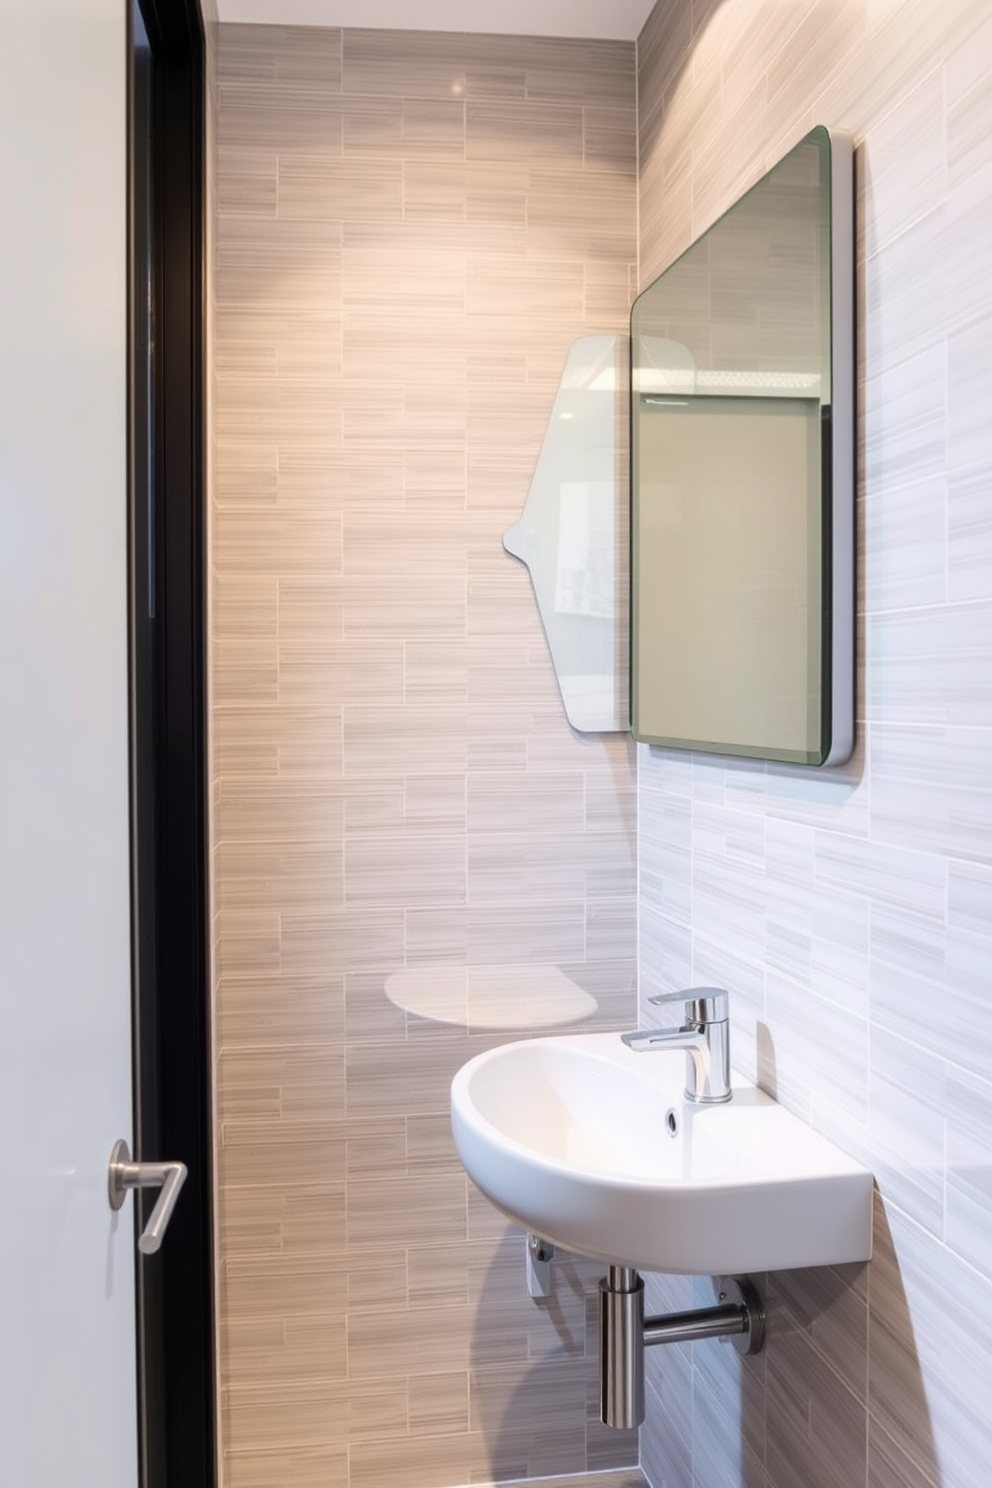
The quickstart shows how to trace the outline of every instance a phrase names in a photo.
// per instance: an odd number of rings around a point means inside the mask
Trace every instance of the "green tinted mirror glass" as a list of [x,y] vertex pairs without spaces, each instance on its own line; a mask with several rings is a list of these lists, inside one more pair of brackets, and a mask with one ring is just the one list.
[[666,746],[819,765],[846,760],[853,744],[853,262],[850,141],[820,128],[814,130],[639,296],[632,311],[631,720],[637,739]]

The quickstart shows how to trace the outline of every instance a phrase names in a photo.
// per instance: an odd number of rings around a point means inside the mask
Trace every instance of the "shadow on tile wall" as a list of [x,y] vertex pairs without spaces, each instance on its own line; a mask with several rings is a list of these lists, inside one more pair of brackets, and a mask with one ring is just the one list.
[[[889,1227],[883,1205],[877,1199],[874,1250],[871,1265],[775,1273],[758,1280],[767,1308],[768,1338],[764,1354],[742,1360],[731,1347],[717,1342],[697,1345],[690,1351],[651,1350],[648,1423],[644,1429],[644,1459],[652,1482],[755,1488],[802,1483],[803,1488],[833,1488],[867,1480],[875,1488],[927,1488],[943,1484],[924,1382],[914,1342],[910,1300],[900,1275],[907,1258]],[[651,1309],[708,1305],[713,1299],[708,1283],[653,1279]],[[865,1398],[872,1399],[872,1423],[866,1425]]]
[[[603,1264],[558,1256],[552,1266],[554,1293],[550,1299],[520,1301],[525,1260],[522,1237],[507,1230],[483,1281],[472,1348],[474,1382],[478,1385],[478,1422],[501,1480],[607,1469],[624,1460],[637,1460],[637,1433],[610,1431],[599,1422],[597,1332],[598,1279],[605,1273]],[[584,1390],[578,1394],[571,1386],[576,1372],[584,1379]]]

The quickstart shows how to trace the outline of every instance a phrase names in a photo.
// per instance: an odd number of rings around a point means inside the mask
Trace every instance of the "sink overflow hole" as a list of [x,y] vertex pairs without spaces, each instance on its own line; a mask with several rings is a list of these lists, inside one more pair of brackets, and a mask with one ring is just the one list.
[[677,1136],[679,1129],[679,1124],[678,1115],[675,1108],[670,1108],[667,1113],[665,1120],[667,1131],[671,1137]]

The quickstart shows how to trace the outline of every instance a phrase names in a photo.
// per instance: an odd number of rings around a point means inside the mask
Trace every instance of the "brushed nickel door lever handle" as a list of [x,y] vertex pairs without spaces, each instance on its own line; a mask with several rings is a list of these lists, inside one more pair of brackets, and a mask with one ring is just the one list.
[[122,1139],[115,1143],[111,1153],[108,1171],[108,1199],[113,1211],[120,1210],[129,1189],[160,1187],[161,1191],[147,1224],[138,1241],[138,1249],[144,1254],[153,1254],[159,1250],[181,1188],[187,1176],[187,1167],[181,1162],[132,1162],[127,1142]]

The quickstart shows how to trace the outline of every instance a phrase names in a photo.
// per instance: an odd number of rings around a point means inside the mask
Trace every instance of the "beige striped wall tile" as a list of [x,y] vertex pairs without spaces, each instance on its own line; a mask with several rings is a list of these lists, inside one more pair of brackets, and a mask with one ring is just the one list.
[[377,95],[416,99],[428,97],[451,99],[454,86],[464,88],[466,56],[465,37],[455,33],[347,29],[343,36],[343,89],[346,94]]
[[479,102],[470,100],[466,109],[466,158],[471,161],[524,162],[529,164],[540,160],[571,162],[581,159],[583,146],[583,115],[580,106],[552,108],[530,103],[517,105],[510,111],[501,103]]
[[468,314],[494,316],[514,321],[535,321],[550,313],[570,321],[576,326],[581,325],[583,285],[582,265],[577,254],[575,260],[558,257],[518,263],[509,258],[472,254],[467,268],[465,308]]
[[342,295],[341,282],[342,227],[338,222],[311,222],[303,239],[297,224],[279,220],[267,221],[230,217],[219,220],[216,253],[218,308],[223,313],[242,307],[242,324],[246,324],[247,308],[260,301],[270,313],[274,308],[294,310],[311,307],[323,313],[340,308]]
[[408,510],[443,509],[458,512],[466,507],[466,459],[464,450],[429,449],[423,450],[414,449],[408,452],[404,460],[404,499]]
[[[345,1191],[343,1183],[276,1183],[264,1185],[250,1182],[227,1187],[219,1243],[220,1259],[227,1264],[236,1258],[256,1258],[273,1254],[318,1253],[326,1257],[341,1254],[346,1250]],[[228,1307],[225,1315],[227,1322],[237,1318]]]
[[273,1320],[241,1313],[236,1290],[232,1291],[229,1280],[226,1285],[229,1309],[239,1320],[229,1324],[222,1342],[227,1378],[252,1383],[273,1383],[301,1377],[316,1377],[330,1381],[346,1379],[347,1374],[346,1336],[341,1318],[322,1314],[319,1310],[319,1288],[311,1308],[298,1317],[279,1316]]
[[277,173],[278,155],[275,149],[246,148],[232,145],[219,149],[221,165],[218,175],[217,205],[219,214],[224,217],[275,217],[277,208]]
[[457,1305],[467,1311],[469,1307],[469,1257],[470,1247],[463,1243],[451,1243],[448,1239],[435,1238],[431,1244],[409,1248],[407,1266],[409,1308],[431,1310],[436,1306]]
[[[224,1265],[224,1283],[231,1305],[231,1316],[264,1323],[293,1321],[301,1352],[314,1345],[306,1343],[309,1321],[319,1316],[324,1327],[343,1348],[345,1318],[357,1309],[389,1313],[406,1304],[406,1269],[404,1252],[387,1248],[369,1252],[364,1282],[355,1274],[363,1270],[361,1252],[344,1249],[328,1254],[312,1243],[307,1250],[300,1247],[291,1252],[231,1256]],[[299,1375],[318,1374],[326,1371],[302,1366]]]
[[407,1117],[407,1162],[410,1169],[416,1172],[428,1172],[434,1169],[453,1169],[457,1163],[448,1113],[435,1115]]
[[309,842],[327,845],[331,852],[340,845],[343,822],[343,792],[340,781],[254,778],[234,777],[224,780],[217,815],[219,841],[263,843]]
[[214,365],[219,374],[239,371],[238,356],[257,359],[247,367],[253,371],[262,353],[268,358],[274,371],[292,372],[296,366],[326,377],[328,366],[335,365],[334,354],[341,335],[341,316],[314,308],[307,311],[270,308],[266,305],[239,306],[234,304],[221,311],[217,318],[217,359]]
[[217,1064],[217,1076],[226,1110],[234,1120],[275,1120],[316,1119],[335,1113],[345,1114],[344,1054],[340,1045],[315,1045],[299,1048],[285,1045],[275,1046],[230,1047],[221,1052]]
[[[402,456],[380,457],[370,469],[368,460],[359,454],[337,448],[329,443],[294,441],[292,447],[279,452],[277,489],[279,503],[296,511],[302,508],[319,510],[332,501],[346,503],[349,509],[361,508],[367,503],[381,513],[389,507],[401,507],[405,491],[406,468]],[[352,332],[348,330],[346,339],[350,345]],[[344,357],[349,355],[347,343]]]
[[410,1377],[408,1384],[409,1431],[412,1436],[428,1436],[464,1434],[469,1430],[469,1376],[465,1373],[432,1374]]
[[244,449],[237,442],[218,439],[215,444],[216,473],[212,482],[214,504],[217,509],[227,506],[272,506],[276,501],[279,454],[274,444],[267,448],[255,443]]
[[384,540],[382,514],[369,511],[345,511],[343,522],[344,570],[350,576],[366,574],[386,581],[394,575],[413,571],[424,577],[449,574],[458,566],[468,545],[485,540],[490,534],[490,525],[485,518],[473,513],[434,512],[422,508],[416,512],[390,513],[388,541]]
[[466,820],[466,777],[452,774],[448,775],[409,776],[404,779],[403,818],[423,830],[464,829]]
[[220,30],[217,65],[218,75],[222,78],[229,76],[241,82],[312,82],[332,92],[340,88],[342,36],[340,29],[320,27],[271,27],[266,31],[263,46],[256,25],[225,24]]
[[213,636],[242,644],[263,637],[274,637],[277,633],[278,586],[273,576],[227,574],[219,577],[214,585],[212,619]]
[[519,1233],[503,1215],[470,1183],[468,1198],[468,1233],[470,1241],[482,1241],[494,1248],[512,1233]]
[[[248,25],[226,24],[222,29],[218,26],[211,39],[210,58],[212,65],[211,85],[215,104],[219,79],[227,74],[243,84],[253,80],[258,83],[275,81],[277,68],[289,47],[294,45],[297,37],[280,27],[280,34],[271,38],[272,44],[265,47],[258,46],[259,37],[256,28]],[[214,130],[220,129],[220,109],[212,122]],[[217,180],[213,183],[215,187],[221,183]]]
[[[496,1246],[473,1237],[469,1247],[469,1305],[474,1314],[473,1366],[478,1369],[497,1366],[518,1367],[523,1360],[556,1364],[556,1368],[548,1377],[559,1387],[567,1389],[567,1371],[556,1369],[566,1360],[584,1358],[586,1350],[586,1284],[579,1272],[567,1265],[556,1267],[554,1307],[536,1306],[521,1283],[525,1268],[524,1237],[518,1230],[503,1234]],[[573,1398],[584,1406],[585,1388],[573,1388]],[[572,1385],[578,1386],[581,1371],[577,1371]]]
[[[278,590],[279,634],[281,638],[335,640],[344,635],[345,621],[345,583],[339,580],[285,578],[280,576],[277,580]],[[311,704],[337,705],[334,699],[311,699]],[[332,763],[329,767],[336,775],[339,770]]]
[[336,638],[331,643],[284,641],[278,645],[278,695],[280,703],[304,705],[321,696],[346,705],[376,702],[382,695],[394,695],[402,689],[404,670],[404,654],[401,642],[381,643],[367,642],[348,645]]
[[260,1045],[271,1048],[283,1043],[298,1044],[310,1039],[325,1043],[341,1043],[345,1025],[345,999],[343,978],[331,975],[296,979],[280,974],[269,978],[256,975],[225,979],[218,998],[219,1019],[215,1032],[215,1044],[219,1053],[230,1045],[247,1046]]
[[342,153],[342,108],[340,97],[317,83],[236,81],[229,74],[220,80],[218,137],[221,147],[232,145],[265,149],[303,149],[308,145],[328,153]]
[[378,904],[420,908],[432,904],[458,904],[466,898],[466,869],[464,837],[459,833],[433,837],[418,833],[392,834],[347,841],[345,845],[345,902],[350,906]]
[[404,100],[399,97],[364,97],[360,95],[346,95],[341,101],[343,125],[343,152],[345,156],[358,159],[365,157],[380,158],[391,156],[402,158],[401,144],[403,128]]
[[[478,638],[507,635],[515,642],[522,638],[530,642],[533,638],[533,597],[529,578],[518,563],[521,572],[512,574],[510,578],[484,575],[468,577],[466,583],[466,630],[471,637]],[[548,666],[545,646],[544,667],[549,685],[554,687],[554,679]],[[477,706],[473,711],[472,724],[485,717],[483,709]],[[516,728],[516,717],[505,717],[505,726]],[[525,737],[530,733],[526,726],[522,731]]]
[[[459,159],[408,160],[404,166],[404,215],[407,222],[420,225],[432,223],[490,225],[506,236],[509,228],[521,229],[526,225],[529,171],[516,162],[509,161],[482,168],[476,163],[464,159],[464,128]],[[481,234],[463,237],[466,249],[472,241],[480,241]]]
[[[380,221],[393,221],[401,215],[403,202],[403,173],[401,165],[385,161],[354,160],[341,158],[340,151],[324,155],[316,153],[310,145],[298,153],[288,150],[281,151],[278,158],[278,216],[284,222],[317,220],[364,224]],[[343,215],[341,203],[348,204]]]
[[348,1345],[350,1376],[355,1381],[379,1379],[383,1361],[388,1358],[390,1370],[407,1375],[428,1375],[438,1372],[466,1372],[469,1366],[471,1341],[466,1333],[464,1309],[456,1305],[439,1304],[427,1312],[421,1310],[397,1311],[387,1314],[364,1312],[353,1313],[348,1320]]
[[531,901],[488,906],[473,905],[468,914],[468,936],[467,959],[470,965],[497,965],[507,961],[517,962],[522,959],[555,964],[583,959],[585,950],[582,900],[570,901],[557,902],[554,917],[548,913],[549,905],[536,905]]
[[[614,261],[620,256],[634,257],[636,249],[636,202],[632,199],[628,179],[614,171],[589,165],[569,171],[536,163],[529,171],[527,220],[529,229],[546,229],[546,241],[557,243],[559,252],[563,241],[567,241],[572,254],[578,248],[582,259]],[[597,220],[590,222],[585,192],[594,192],[600,205]],[[605,244],[611,240],[611,251],[588,253],[588,245],[593,238]],[[535,250],[535,236],[529,231],[527,241],[529,254]]]
[[483,1473],[488,1473],[493,1460],[486,1441],[478,1434],[463,1433],[415,1438],[388,1436],[383,1432],[379,1437],[353,1445],[350,1457],[350,1483],[353,1488],[412,1488],[442,1488],[446,1485],[459,1485],[478,1481]]
[[[600,1415],[598,1369],[594,1366],[589,1369],[585,1439],[587,1468],[592,1475],[620,1463],[638,1464],[640,1457],[640,1430],[636,1429],[619,1431],[601,1424]],[[646,1483],[639,1471],[617,1479],[621,1488],[646,1488]],[[607,1484],[614,1478],[612,1472],[606,1479]]]
[[[429,1488],[585,1466],[599,1449],[587,1426],[589,1386],[580,1288],[568,1283],[564,1310],[584,1344],[570,1355],[523,1289],[520,1238],[500,1261],[507,1223],[468,1186],[452,1150],[446,1107],[451,1076],[467,1057],[513,1034],[510,1025],[478,1036],[400,1005],[439,973],[547,965],[593,991],[597,1018],[631,1022],[631,958],[587,960],[588,906],[616,902],[631,803],[618,792],[611,821],[610,783],[631,766],[602,739],[577,740],[565,723],[525,572],[501,550],[502,530],[520,514],[568,346],[582,332],[624,330],[633,239],[634,49],[625,45],[514,38],[237,28],[221,48],[215,316],[218,337],[214,549],[220,631],[214,698],[216,949],[221,1119],[219,1235],[227,1248],[224,1429],[226,1488],[333,1484],[367,1482]],[[521,1421],[495,1419],[507,1400],[501,1375],[484,1431],[468,1419],[469,1382],[480,1315],[529,1396]],[[344,1380],[337,1341],[306,1322],[346,1314],[350,1331]],[[270,1348],[280,1377],[267,1398],[259,1375]],[[324,1302],[307,1312],[303,1256]],[[507,984],[502,1018],[528,1017]],[[542,1396],[561,1420],[533,1429]],[[347,1119],[338,1114],[343,1057]],[[390,1322],[404,1318],[397,1358]]]
[[405,792],[406,782],[403,777],[381,778],[371,776],[366,779],[355,777],[349,779],[345,807],[345,833],[348,840],[359,838],[364,834],[377,838],[395,833],[402,824],[405,816]]
[[[255,638],[236,640],[227,637],[215,641],[212,647],[212,659],[215,678],[214,697],[218,707],[262,706],[277,702],[279,685],[278,648],[272,641]],[[257,622],[264,628],[264,612]]]
[[522,1378],[520,1368],[513,1365],[492,1365],[480,1362],[474,1365],[469,1374],[471,1428],[490,1435],[498,1430],[503,1422],[512,1423],[513,1430],[522,1434],[532,1431],[536,1437],[551,1419],[577,1441],[584,1440],[585,1418],[585,1400],[577,1397],[571,1386],[569,1364],[546,1365],[539,1370],[531,1368]]
[[[251,777],[258,781],[279,776],[323,779],[340,777],[342,756],[342,715],[340,706],[327,700],[324,707],[289,708],[274,706],[216,706],[213,718],[213,747],[218,776],[218,801],[226,783],[233,777]],[[327,617],[327,606],[305,605],[305,609],[318,608]],[[288,605],[281,603],[280,620],[284,617]]]
[[[500,644],[487,641],[440,639],[411,641],[405,647],[406,667],[405,680],[406,694],[409,699],[440,704],[447,700],[464,704],[468,700],[469,677],[481,673],[481,686],[489,674],[491,663],[504,660]],[[511,659],[516,659],[517,677],[521,676],[527,660],[526,646],[520,645],[511,650]]]
[[219,980],[233,974],[245,973],[250,974],[278,973],[281,965],[281,931],[279,915],[275,912],[241,911],[219,911],[214,919],[215,937],[213,971]]
[[[553,1483],[543,1484],[537,1479],[534,1483],[534,1488],[647,1488],[646,1482],[638,1468],[625,1468],[617,1471],[607,1471],[577,1478],[569,1477],[556,1477]],[[492,1488],[491,1484],[484,1488]],[[483,1484],[476,1487],[483,1488]]]
[[395,1115],[436,1115],[447,1111],[450,1082],[460,1065],[487,1046],[460,1031],[457,1039],[441,1038],[399,1044],[393,1048],[388,1062],[383,1060],[380,1042],[350,1045],[347,1054],[348,1112],[352,1116],[380,1113]]
[[468,946],[468,911],[464,907],[440,906],[435,909],[409,910],[406,916],[406,967],[427,967],[450,964],[465,966]]
[[418,1173],[409,1177],[394,1174],[383,1177],[349,1177],[347,1198],[349,1244],[355,1252],[393,1243],[400,1229],[411,1246],[430,1242],[440,1233],[455,1239],[466,1238],[467,1218],[466,1176],[460,1170],[439,1174]]
[[520,844],[508,838],[495,838],[477,835],[469,840],[467,863],[467,897],[470,904],[489,904],[495,899],[516,903],[522,898],[568,899],[582,896],[585,889],[585,869],[576,856],[578,844],[574,837],[566,843],[571,852],[564,852],[562,839],[549,844],[536,832],[527,842],[526,856],[522,855]]
[[401,767],[406,773],[448,774],[466,769],[465,709],[456,707],[432,708],[416,703],[351,707],[344,714],[344,775],[368,776],[377,773],[392,775]]
[[[390,1040],[390,1047],[407,1038],[407,1016],[404,1010],[393,1003],[384,992],[392,973],[353,972],[345,978],[345,1017],[346,1039],[349,1044],[365,1041]],[[395,972],[401,973],[403,969],[398,967]]]
[[396,1378],[395,1383],[387,1376],[379,1379],[351,1380],[348,1389],[349,1419],[349,1437],[353,1452],[361,1442],[377,1440],[384,1433],[408,1432],[409,1413],[408,1400],[408,1380],[402,1377]]
[[[229,1384],[222,1392],[222,1400],[243,1451],[281,1447],[289,1452],[301,1447],[318,1447],[347,1437],[354,1400],[361,1397],[355,1386],[333,1379],[305,1378],[284,1384],[275,1382]],[[406,1425],[405,1392],[401,1403],[394,1395],[379,1402],[383,1420]]]
[[535,38],[532,44],[526,43],[531,53],[526,72],[527,97],[531,100],[559,105],[574,101],[587,106],[629,106],[631,84],[634,79],[634,55],[626,43],[604,40],[597,42],[581,42],[583,66],[576,68],[577,46],[575,42],[549,38]]
[[[386,374],[393,379],[418,378],[433,385],[462,382],[466,375],[467,339],[459,322],[444,327],[444,333],[425,343],[424,304],[401,303],[386,310],[378,302],[349,315],[345,329],[344,364],[347,376],[374,386]],[[444,469],[443,455],[447,455],[447,463],[454,468],[462,490],[464,483],[464,450],[429,449],[417,452],[417,465],[426,489],[430,490]],[[356,483],[353,506],[373,506],[372,493],[364,489],[364,483]],[[407,474],[407,460],[401,452],[392,459],[401,476],[399,490],[403,490],[402,476]],[[464,278],[461,255],[449,255],[459,278]],[[440,275],[437,292],[447,297],[451,287]]]
[[334,92],[340,87],[342,60],[342,32],[336,27],[296,27],[280,28],[274,64],[274,79],[279,82],[314,86],[325,92]]
[[343,1182],[346,1175],[346,1148],[347,1126],[343,1116],[339,1119],[292,1120],[288,1119],[225,1119],[221,1128],[218,1162],[224,1186],[311,1185]]
[[391,1174],[407,1176],[407,1138],[406,1131],[407,1117],[385,1114],[380,1116],[351,1115],[347,1140],[347,1170],[349,1178],[359,1180],[373,1175],[379,1180]]
[[[464,440],[466,418],[464,394],[455,388],[441,403],[434,392],[424,389],[402,389],[380,385],[378,389],[361,388],[342,410],[342,437],[347,443],[391,450],[404,449],[413,446],[428,448],[438,445],[454,447]],[[452,281],[446,278],[435,281],[439,292],[446,296],[452,288]],[[374,291],[360,291],[366,299]]]
[[217,849],[216,870],[218,877],[217,903],[220,908],[275,910],[288,903],[314,908],[326,905],[340,906],[344,899],[342,852],[338,845],[267,842],[222,842]]
[[281,577],[326,575],[339,572],[341,564],[341,520],[335,516],[315,517],[304,533],[299,522],[284,513],[252,511],[228,512],[224,534],[216,541],[215,560],[220,571],[232,574],[277,574]]
[[[534,467],[533,456],[514,447],[493,450],[467,452],[466,465],[466,504],[471,507],[493,510],[500,514],[506,513],[508,520],[517,516],[512,503],[518,494],[525,499]],[[516,359],[524,355],[519,348],[515,349],[511,346],[506,348],[506,354]]]
[[463,100],[459,98],[425,100],[411,99],[404,100],[401,146],[404,157],[413,155],[419,162],[436,159],[460,161],[464,159],[465,145],[465,113]]
[[636,177],[636,124],[631,118],[628,108],[621,105],[613,108],[605,106],[586,106],[583,117],[584,135],[584,163],[588,166],[608,169],[613,179],[627,175]]
[[[465,309],[465,258],[468,248],[468,229],[454,235],[433,224],[404,223],[399,215],[382,223],[358,220],[345,222],[342,231],[343,302],[348,311],[377,313],[396,312],[399,316],[431,313],[459,320]],[[435,325],[431,329],[434,340],[443,339],[444,328]],[[382,370],[389,375],[388,362]],[[453,326],[456,338],[459,327]]]
[[575,770],[559,776],[544,772],[537,778],[514,779],[510,783],[498,775],[475,773],[469,777],[467,799],[468,814],[467,823],[470,834],[502,833],[540,836],[568,830],[581,816],[584,808],[585,780],[581,772]]
[[379,909],[351,909],[340,912],[328,911],[313,913],[283,911],[280,917],[280,966],[288,974],[316,975],[332,965],[338,973],[377,970],[384,975],[404,965],[404,924],[402,911]]
[[347,1448],[338,1447],[294,1448],[290,1453],[281,1449],[253,1452],[231,1451],[224,1453],[222,1460],[223,1480],[227,1488],[349,1488],[349,1465]]

